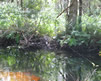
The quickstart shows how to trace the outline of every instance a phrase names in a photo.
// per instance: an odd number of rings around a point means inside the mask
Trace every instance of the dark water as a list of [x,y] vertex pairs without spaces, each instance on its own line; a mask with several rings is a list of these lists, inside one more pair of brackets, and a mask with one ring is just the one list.
[[19,72],[19,71],[24,72],[30,72],[30,73],[40,77],[42,80],[39,81],[101,81],[101,74],[100,65],[100,60],[101,59],[92,61],[85,58],[79,57],[72,57],[69,53],[65,52],[53,52],[44,50],[32,51],[21,50],[17,48],[13,47],[9,47],[5,49],[0,49],[0,70],[4,71]]

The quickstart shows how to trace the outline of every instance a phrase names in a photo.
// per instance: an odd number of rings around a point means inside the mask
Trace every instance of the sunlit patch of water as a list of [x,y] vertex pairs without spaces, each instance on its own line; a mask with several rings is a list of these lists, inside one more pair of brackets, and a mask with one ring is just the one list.
[[41,78],[34,75],[29,74],[31,73],[23,72],[14,72],[4,71],[0,71],[0,81],[39,81],[40,79]]

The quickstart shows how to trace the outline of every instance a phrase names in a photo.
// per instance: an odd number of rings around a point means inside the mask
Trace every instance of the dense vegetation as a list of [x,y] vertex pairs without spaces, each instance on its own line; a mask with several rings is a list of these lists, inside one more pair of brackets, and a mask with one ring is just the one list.
[[[36,0],[38,1],[30,0],[29,1],[25,0],[17,1],[9,0],[8,2],[4,1],[2,2],[1,0],[0,5],[0,30],[1,35],[0,33],[1,38],[4,37],[5,37],[8,39],[14,39],[16,43],[17,44],[21,43],[22,44],[28,44],[28,43],[33,37],[34,36],[48,36],[52,38],[56,38],[59,43],[60,43],[61,47],[66,48],[69,46],[76,50],[76,51],[80,49],[79,48],[83,50],[84,49],[88,51],[95,50],[98,54],[100,47],[101,49],[101,37],[100,39],[101,33],[101,27],[100,29],[101,23],[101,10],[100,0],[84,1],[80,0],[79,2],[73,0],[71,1],[66,0],[68,1],[62,0],[64,1],[58,0],[51,0],[53,1],[48,0],[44,1],[45,0]],[[83,52],[82,50],[81,52]],[[21,41],[22,40],[24,41]],[[76,48],[78,49],[75,49]]]
[[[97,69],[101,66],[99,62],[98,65],[97,65],[92,62],[92,58],[91,57],[99,59],[101,55],[101,0],[0,0],[0,48],[4,46],[5,50],[0,49],[0,62],[6,62],[8,66],[12,67],[13,70],[20,69],[22,70],[24,67],[26,71],[26,69],[31,68],[37,75],[37,71],[43,78],[48,79],[56,81],[56,76],[57,78],[59,74],[62,75],[63,80],[67,81],[74,81],[73,78],[74,77],[76,81],[99,81],[101,77],[101,75],[96,76],[92,78],[94,80],[90,80],[92,76],[93,76],[100,73],[101,71]],[[73,59],[67,59],[67,57],[58,56],[56,60],[55,56],[60,54],[62,54],[57,51],[61,51],[59,50],[64,50],[66,51],[66,56],[70,55]],[[37,51],[37,49],[51,50],[56,52],[49,52]],[[82,58],[87,61],[90,67],[84,66],[84,62],[83,61],[81,62]],[[87,75],[82,71],[88,71],[88,70],[92,72]],[[91,66],[93,68],[90,70]],[[51,75],[52,77],[49,76]],[[67,77],[69,76],[70,78]]]

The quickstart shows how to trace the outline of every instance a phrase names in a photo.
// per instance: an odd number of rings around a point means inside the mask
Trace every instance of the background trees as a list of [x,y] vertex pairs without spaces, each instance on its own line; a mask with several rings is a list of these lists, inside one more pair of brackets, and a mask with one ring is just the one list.
[[[95,0],[97,1],[93,0],[91,1],[89,0],[67,0],[67,7],[65,7],[65,9],[63,11],[68,14],[66,15],[67,19],[66,17],[66,23],[64,24],[68,24],[64,27],[66,27],[66,37],[65,35],[64,40],[62,40],[63,42],[68,44],[72,46],[73,44],[73,46],[78,45],[86,44],[87,46],[92,44],[92,45],[96,45],[94,44],[98,45],[96,43],[100,41],[100,39],[98,39],[100,35],[100,32],[99,31],[101,30],[100,28],[101,24],[98,24],[99,21],[100,23],[101,16],[100,18],[101,12],[100,7],[101,5],[99,4],[100,0]],[[93,40],[93,43],[92,42]]]
[[[97,41],[100,41],[101,29],[100,30],[101,23],[100,25],[101,17],[101,7],[100,0],[91,0],[93,1],[87,0],[50,0],[52,1],[48,0],[9,0],[4,2],[6,2],[2,7],[2,4],[1,5],[1,17],[0,23],[1,29],[9,28],[9,30],[12,29],[17,29],[19,28],[21,30],[28,29],[25,31],[33,32],[37,33],[35,34],[48,35],[54,37],[55,35],[55,37],[59,34],[63,34],[64,36],[64,40],[61,40],[71,45],[76,45],[84,43],[88,43],[93,37],[93,39],[97,38],[96,42]],[[9,6],[8,8],[7,4],[8,3]],[[89,41],[85,41],[88,40],[89,38]],[[11,16],[8,15],[11,14]],[[14,5],[13,7],[11,6]],[[10,12],[7,11],[9,10]],[[0,2],[2,3],[2,1]],[[17,10],[14,10],[15,9]]]
[[53,38],[56,38],[57,40],[61,45],[61,47],[65,46],[77,48],[75,49],[79,50],[80,54],[83,54],[80,52],[83,52],[86,56],[87,52],[93,54],[95,54],[96,53],[91,51],[97,51],[96,55],[101,50],[99,50],[101,47],[101,4],[101,0],[6,0],[1,0],[0,5],[0,37],[5,37],[9,39],[15,39],[17,44],[19,44],[20,40],[25,40],[25,44],[27,39],[28,42],[29,40],[33,35],[37,38],[42,36],[44,35],[49,36]]

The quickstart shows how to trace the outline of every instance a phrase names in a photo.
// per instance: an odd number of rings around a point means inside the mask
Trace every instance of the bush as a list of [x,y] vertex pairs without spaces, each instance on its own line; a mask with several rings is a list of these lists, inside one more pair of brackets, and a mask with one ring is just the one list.
[[[29,11],[31,10],[25,10],[27,9],[23,10],[20,6],[19,8],[16,4],[15,6],[15,3],[6,3],[2,2],[4,3],[0,4],[0,29],[4,30],[17,31],[15,30],[23,31],[27,33],[31,33],[29,32],[42,35],[55,36],[56,33],[62,31],[58,29],[62,29],[63,32],[64,28],[64,24],[60,24],[63,23],[60,21],[63,21],[64,22],[62,18],[62,17],[58,19],[56,19],[56,16],[57,14],[55,10],[52,6],[45,7],[44,11],[43,8],[39,13],[38,11],[37,15],[31,12]],[[28,14],[31,13],[30,17],[29,18]]]
[[101,36],[100,38],[101,34],[101,16],[99,16],[91,15],[93,16],[83,15],[82,20],[82,24],[81,22],[82,26],[82,31],[79,31],[78,27],[80,26],[78,25],[77,24],[76,29],[72,30],[70,35],[67,35],[63,37],[63,40],[60,40],[62,45],[65,43],[71,46],[84,45],[85,44],[87,46],[92,45],[96,45],[94,46],[99,45],[100,47],[101,43]]

